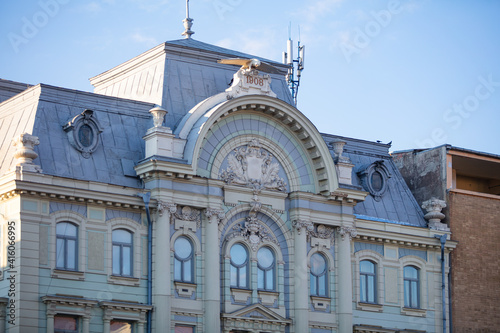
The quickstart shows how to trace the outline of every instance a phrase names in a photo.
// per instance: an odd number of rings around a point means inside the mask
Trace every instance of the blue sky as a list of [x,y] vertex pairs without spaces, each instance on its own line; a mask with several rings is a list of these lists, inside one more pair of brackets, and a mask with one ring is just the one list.
[[[500,155],[500,1],[360,0],[300,0],[277,1],[249,0],[190,0],[190,15],[194,20],[194,39],[279,61],[286,45],[291,23],[291,37],[297,42],[300,27],[301,44],[306,45],[306,59],[298,99],[298,108],[323,132],[375,141],[392,142],[392,150],[423,148],[447,143],[456,146]],[[65,0],[2,1],[0,5],[0,78],[33,84],[43,83],[92,92],[88,78],[103,72],[165,41],[182,38],[182,20],[185,16],[185,0],[101,0],[87,1]]]

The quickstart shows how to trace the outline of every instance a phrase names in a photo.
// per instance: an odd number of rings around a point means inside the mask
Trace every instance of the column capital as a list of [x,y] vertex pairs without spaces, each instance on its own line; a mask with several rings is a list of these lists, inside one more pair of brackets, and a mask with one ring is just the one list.
[[356,227],[352,226],[339,226],[341,227],[337,227],[339,234],[342,238],[343,241],[347,235],[348,237],[349,235],[349,240],[352,240],[352,238],[357,236],[357,231]]
[[173,203],[169,203],[158,200],[157,208],[159,215],[159,216],[163,216],[163,212],[167,209],[170,214],[174,214],[177,210],[177,205]]
[[303,229],[307,233],[309,233],[314,230],[314,227],[312,222],[307,220],[298,219],[292,221],[292,227],[297,230],[298,234],[300,235]]
[[222,209],[206,208],[205,210],[205,214],[209,219],[209,223],[212,223],[213,221],[212,217],[216,217],[218,223],[220,223],[225,217],[225,213]]

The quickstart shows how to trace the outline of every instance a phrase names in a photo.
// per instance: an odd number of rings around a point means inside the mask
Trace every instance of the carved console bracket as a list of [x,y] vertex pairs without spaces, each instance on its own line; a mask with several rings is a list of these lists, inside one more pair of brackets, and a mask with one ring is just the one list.
[[357,229],[354,227],[348,227],[342,226],[337,228],[339,234],[342,238],[343,241],[347,235],[348,236],[350,241],[352,238],[357,236]]

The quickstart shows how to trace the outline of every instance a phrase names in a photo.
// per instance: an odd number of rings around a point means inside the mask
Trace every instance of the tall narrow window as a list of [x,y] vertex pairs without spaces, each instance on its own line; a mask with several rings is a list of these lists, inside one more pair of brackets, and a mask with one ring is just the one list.
[[230,260],[231,266],[230,272],[231,274],[231,287],[242,288],[248,288],[248,262],[249,264],[248,256],[248,252],[246,248],[241,243],[237,243],[232,246],[230,251],[231,261]]
[[74,224],[66,222],[61,222],[56,225],[56,269],[73,270],[77,270],[77,242],[78,228]]
[[376,264],[368,260],[364,260],[360,262],[360,301],[367,303],[376,303]]
[[311,295],[316,296],[328,297],[327,278],[327,262],[325,258],[322,254],[318,253],[314,253],[311,257],[310,262],[310,289]]
[[191,241],[186,237],[182,236],[177,238],[174,244],[175,257],[174,262],[174,278],[176,281],[192,283],[193,281],[193,247]]
[[419,291],[419,271],[417,267],[411,266],[405,266],[404,269],[404,306],[411,308],[420,308]]
[[257,255],[258,265],[258,289],[267,290],[275,290],[275,257],[273,252],[269,247],[263,247],[258,250]]
[[133,257],[132,252],[132,233],[126,230],[122,229],[117,229],[112,232],[113,263],[112,267],[112,271],[113,275],[128,276],[132,276],[132,271],[133,267],[132,262]]

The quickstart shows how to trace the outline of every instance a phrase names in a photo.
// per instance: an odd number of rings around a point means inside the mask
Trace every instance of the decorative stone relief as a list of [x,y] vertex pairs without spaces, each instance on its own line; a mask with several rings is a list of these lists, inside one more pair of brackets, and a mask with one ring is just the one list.
[[349,235],[349,240],[353,240],[351,239],[357,236],[357,229],[354,227],[350,227],[340,226],[342,227],[338,227],[337,229],[342,238],[343,241],[347,235],[348,237]]
[[90,156],[97,148],[99,141],[99,135],[102,131],[101,127],[97,120],[94,116],[94,112],[91,110],[86,110],[76,116],[63,126],[63,130],[67,133],[70,144],[81,153],[84,158],[90,158]]
[[378,160],[367,166],[358,171],[357,174],[360,178],[362,185],[373,197],[375,201],[380,201],[382,197],[386,191],[388,187],[388,179],[392,176],[388,169],[385,165],[383,160]]
[[177,205],[173,203],[166,203],[162,201],[158,200],[157,209],[160,216],[163,216],[163,212],[166,210],[168,210],[170,214],[174,214],[177,210]]
[[259,71],[251,68],[251,65],[250,68],[238,70],[233,76],[232,82],[230,87],[226,91],[226,98],[229,100],[238,97],[251,94],[268,95],[266,96],[276,97],[276,95],[271,89],[271,78],[269,74],[259,75]]
[[266,241],[274,243],[279,246],[279,244],[276,238],[271,234],[267,230],[262,223],[257,217],[253,216],[247,216],[244,226],[239,224],[233,227],[233,231],[227,238],[228,240],[239,236],[245,238],[249,242],[251,249],[255,252],[259,247],[261,243]]
[[271,190],[286,191],[287,184],[284,179],[280,178],[278,174],[280,170],[280,166],[277,162],[273,162],[273,155],[263,150],[261,145],[258,139],[252,139],[247,146],[236,148],[228,157],[228,168],[219,175],[221,179],[228,184],[236,184],[254,188],[256,190],[263,190],[261,189]]
[[313,223],[312,222],[299,219],[300,220],[296,220],[292,221],[292,225],[297,231],[299,235],[301,234],[303,230],[309,235],[314,229]]
[[190,229],[195,233],[197,229],[201,227],[200,211],[192,208],[188,206],[184,206],[181,208],[177,208],[175,212],[172,215],[172,219],[174,223],[174,228],[177,230],[181,228]]
[[225,217],[225,213],[223,210],[219,209],[216,209],[208,208],[205,210],[205,214],[208,218],[208,222],[211,223],[214,221],[210,218],[213,216],[217,216],[217,222],[220,223]]
[[445,223],[441,223],[441,220],[445,218],[445,215],[441,212],[446,206],[446,202],[442,200],[433,197],[422,204],[422,208],[429,212],[423,217],[429,222],[429,228],[439,230],[445,231],[449,231],[449,229]]
[[37,158],[38,154],[34,150],[34,146],[38,145],[39,143],[38,137],[27,133],[24,133],[13,139],[12,144],[16,149],[14,156],[17,160],[16,166],[20,166],[24,171],[37,172],[42,172],[40,166],[34,164],[33,160]]

